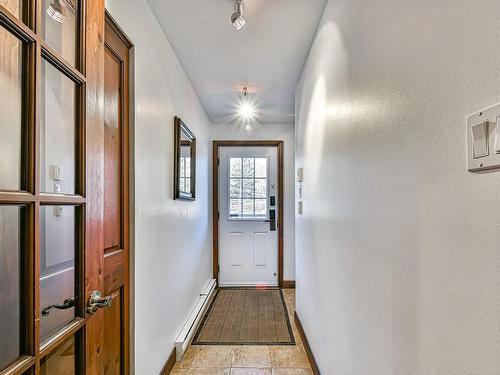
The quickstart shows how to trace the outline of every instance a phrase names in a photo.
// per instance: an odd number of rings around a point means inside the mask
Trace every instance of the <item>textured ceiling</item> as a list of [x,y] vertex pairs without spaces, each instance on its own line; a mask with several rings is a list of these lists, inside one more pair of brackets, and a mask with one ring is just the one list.
[[325,0],[245,0],[244,4],[247,23],[241,32],[236,32],[230,22],[230,16],[234,8],[234,2],[230,0],[149,0],[150,4],[189,77],[213,123],[230,122],[236,120],[237,107],[241,100],[241,88],[246,85],[249,90],[249,99],[255,103],[257,120],[262,123],[283,122],[294,122],[294,95],[295,87],[311,44],[325,4]]

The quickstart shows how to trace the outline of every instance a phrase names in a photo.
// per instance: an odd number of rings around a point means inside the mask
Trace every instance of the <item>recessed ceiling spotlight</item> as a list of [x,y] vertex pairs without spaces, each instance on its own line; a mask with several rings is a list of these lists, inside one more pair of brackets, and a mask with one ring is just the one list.
[[236,30],[238,31],[242,29],[246,22],[246,20],[243,13],[243,0],[235,0],[235,11],[231,16],[231,21]]
[[51,18],[57,22],[62,24],[63,23],[65,18],[66,18],[65,13],[65,11],[62,5],[59,0],[53,0],[51,4],[49,5],[47,9],[47,13]]

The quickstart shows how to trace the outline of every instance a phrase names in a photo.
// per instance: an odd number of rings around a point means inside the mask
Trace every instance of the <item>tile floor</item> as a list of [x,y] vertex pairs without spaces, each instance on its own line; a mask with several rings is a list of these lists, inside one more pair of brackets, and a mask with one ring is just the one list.
[[312,375],[313,373],[294,322],[293,316],[295,303],[295,290],[287,289],[283,291],[296,343],[296,346],[190,346],[181,362],[177,362],[170,375]]

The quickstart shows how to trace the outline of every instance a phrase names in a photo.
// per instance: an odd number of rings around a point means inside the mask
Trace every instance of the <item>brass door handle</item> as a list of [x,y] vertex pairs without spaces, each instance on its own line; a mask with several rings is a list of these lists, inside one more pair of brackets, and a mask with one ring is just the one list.
[[95,313],[98,309],[103,308],[105,308],[111,306],[112,302],[112,297],[110,296],[102,297],[101,293],[98,291],[93,291],[89,299],[87,309],[87,313],[91,314]]
[[43,316],[47,316],[53,308],[61,310],[65,310],[71,308],[75,306],[75,299],[73,298],[68,298],[64,300],[63,304],[56,304],[44,307],[41,313]]

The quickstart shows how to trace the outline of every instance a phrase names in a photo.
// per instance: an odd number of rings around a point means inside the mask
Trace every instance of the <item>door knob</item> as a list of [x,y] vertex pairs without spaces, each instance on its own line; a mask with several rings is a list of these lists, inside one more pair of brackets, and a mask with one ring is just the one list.
[[61,310],[65,310],[71,308],[75,306],[75,302],[74,298],[68,298],[64,300],[63,304],[56,304],[44,307],[41,313],[43,316],[47,316],[53,308]]
[[101,293],[98,291],[93,291],[89,299],[87,308],[87,312],[91,314],[95,313],[98,309],[103,308],[105,308],[111,306],[112,302],[112,297],[110,296],[102,297]]

